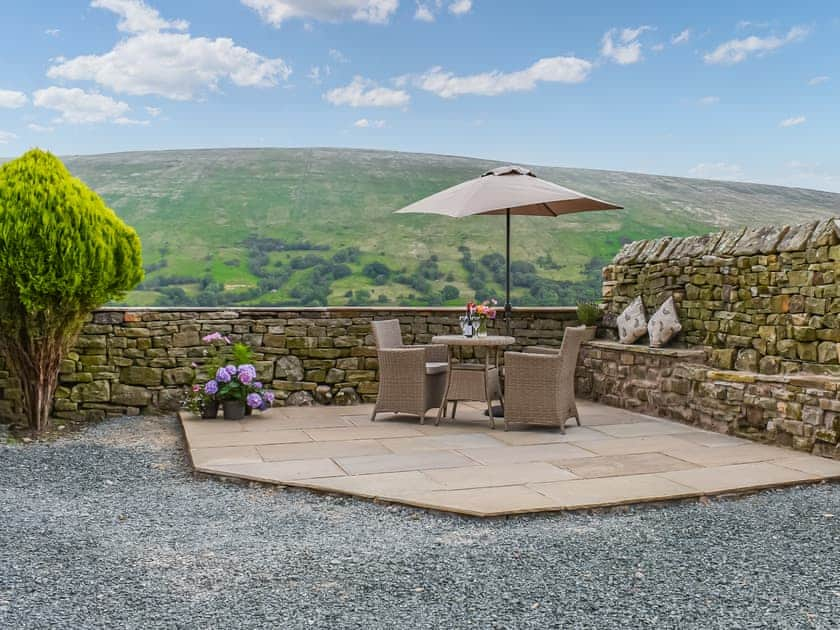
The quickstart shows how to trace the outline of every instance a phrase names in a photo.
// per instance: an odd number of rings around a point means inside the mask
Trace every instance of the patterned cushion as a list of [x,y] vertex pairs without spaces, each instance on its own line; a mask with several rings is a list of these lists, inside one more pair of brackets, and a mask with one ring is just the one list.
[[641,297],[638,297],[630,303],[619,316],[617,322],[620,343],[631,344],[644,335],[647,331],[644,308]]
[[664,345],[682,329],[676,313],[676,307],[673,298],[669,297],[660,307],[651,318],[647,326],[650,340],[651,347],[660,347]]

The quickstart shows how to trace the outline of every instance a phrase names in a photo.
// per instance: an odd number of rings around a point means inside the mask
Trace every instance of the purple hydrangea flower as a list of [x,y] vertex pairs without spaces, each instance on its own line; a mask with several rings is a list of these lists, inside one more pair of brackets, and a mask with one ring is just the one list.
[[231,364],[228,365],[223,368],[227,371],[227,372],[229,376],[233,376],[237,374],[237,367]]
[[204,388],[204,392],[209,395],[215,395],[218,391],[218,384],[216,380],[210,380],[205,384]]
[[247,384],[251,383],[253,379],[253,375],[248,371],[240,371],[238,375],[239,381],[243,384]]
[[263,383],[259,381],[255,381],[251,384],[253,388],[258,389],[262,389],[263,387]]
[[226,383],[230,382],[231,376],[226,369],[223,367],[218,369],[215,378],[218,382]]
[[263,403],[262,397],[256,393],[250,393],[246,399],[246,403],[251,409],[255,409],[260,408]]
[[272,391],[267,391],[263,393],[263,397],[268,404],[269,405],[271,405],[275,399],[275,395]]
[[243,364],[238,366],[238,370],[240,374],[247,372],[253,377],[256,377],[256,368],[251,364]]

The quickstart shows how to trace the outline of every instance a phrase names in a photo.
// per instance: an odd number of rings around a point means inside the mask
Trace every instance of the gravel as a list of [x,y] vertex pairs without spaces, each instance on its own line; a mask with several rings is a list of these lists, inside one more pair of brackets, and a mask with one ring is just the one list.
[[829,484],[765,492],[734,500],[686,503],[602,513],[531,516],[492,520],[478,520],[301,491],[194,478],[186,463],[178,427],[172,418],[119,418],[51,443],[0,447],[0,628],[498,628],[838,628],[840,619],[840,485]]

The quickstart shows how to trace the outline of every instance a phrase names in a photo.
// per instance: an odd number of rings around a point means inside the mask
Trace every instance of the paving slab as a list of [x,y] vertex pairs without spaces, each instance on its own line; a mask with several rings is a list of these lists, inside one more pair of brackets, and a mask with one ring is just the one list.
[[300,429],[281,430],[241,431],[234,433],[210,433],[195,435],[191,438],[191,445],[195,448],[210,447],[256,445],[267,444],[278,444],[300,442],[311,442],[311,437]]
[[562,467],[582,478],[594,478],[624,476],[672,471],[696,468],[694,464],[659,453],[640,453],[634,454],[607,456],[557,462],[557,465]]
[[212,467],[216,473],[269,483],[278,483],[325,477],[334,477],[343,476],[344,472],[330,459],[322,458],[276,462],[256,462],[236,464],[218,464]]
[[438,468],[453,468],[474,465],[473,461],[462,455],[449,451],[426,451],[428,452],[348,457],[339,457],[335,458],[336,463],[349,474],[355,475],[416,470],[426,470]]
[[528,462],[530,463],[501,464],[482,466],[472,466],[464,468],[454,468],[439,470],[425,470],[424,474],[447,489],[490,488],[502,486],[519,485],[530,483],[560,481],[578,478],[574,474],[568,471],[544,462]]
[[790,468],[765,462],[749,463],[661,473],[661,477],[689,487],[705,493],[722,493],[748,489],[755,489],[785,486],[793,483],[818,480],[820,476]]
[[357,496],[470,515],[483,516],[581,509],[743,492],[786,485],[840,479],[840,462],[716,433],[633,412],[583,401],[579,403],[583,427],[568,423],[565,435],[555,428],[518,425],[509,431],[491,430],[481,405],[460,403],[455,420],[448,418],[437,427],[430,421],[423,425],[414,416],[382,414],[374,424],[369,421],[371,406],[287,408],[273,409],[239,421],[201,420],[185,412],[180,415],[187,445],[195,470],[206,473]]
[[696,495],[695,489],[670,479],[655,475],[632,475],[628,476],[588,479],[531,484],[529,487],[556,501],[561,509],[582,509],[641,502],[678,499]]
[[325,458],[389,454],[393,452],[377,440],[352,440],[348,441],[311,442],[290,444],[257,445],[257,451],[265,461],[276,461]]

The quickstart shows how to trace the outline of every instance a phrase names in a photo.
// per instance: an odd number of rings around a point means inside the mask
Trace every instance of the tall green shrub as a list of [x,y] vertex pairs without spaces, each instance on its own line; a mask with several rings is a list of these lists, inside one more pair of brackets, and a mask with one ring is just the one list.
[[121,221],[99,196],[69,172],[59,159],[49,153],[35,149],[0,167],[0,352],[21,382],[25,412],[32,430],[41,431],[47,427],[61,360],[72,346],[89,312],[110,300],[121,296],[141,281],[143,276],[140,241],[135,231]]

